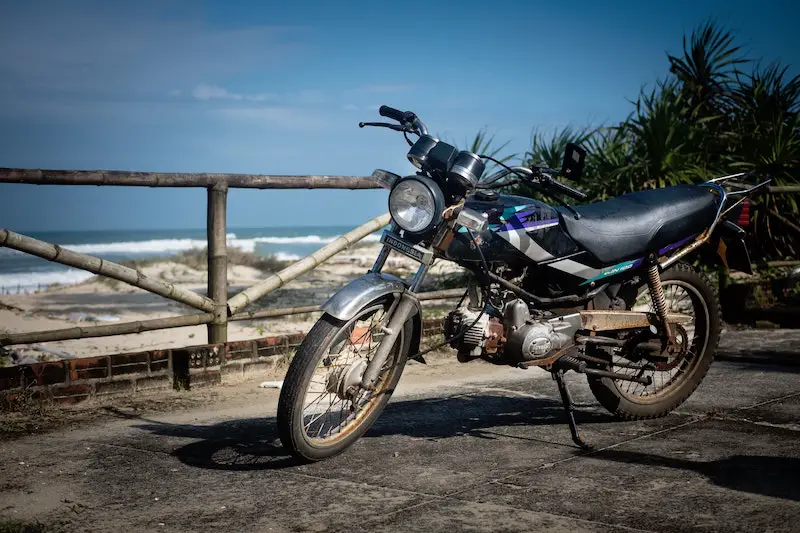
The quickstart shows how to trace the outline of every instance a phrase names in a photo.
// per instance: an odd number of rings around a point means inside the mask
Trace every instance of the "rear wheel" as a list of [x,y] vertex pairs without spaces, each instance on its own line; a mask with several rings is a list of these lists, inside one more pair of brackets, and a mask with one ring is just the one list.
[[318,461],[341,453],[356,441],[375,421],[389,400],[405,366],[412,336],[412,319],[406,322],[379,374],[375,391],[367,391],[358,385],[368,363],[372,360],[384,334],[378,331],[394,298],[390,297],[367,304],[350,321],[341,321],[326,314],[313,327],[299,348],[287,372],[279,399],[277,422],[282,443],[294,456],[310,461]]
[[[661,417],[681,405],[697,388],[707,373],[717,347],[721,328],[720,307],[716,291],[708,278],[687,264],[679,263],[662,273],[662,283],[669,313],[690,314],[694,319],[676,332],[679,341],[686,344],[685,352],[681,358],[667,364],[663,363],[643,368],[646,361],[633,361],[621,355],[599,350],[591,354],[610,360],[605,368],[624,375],[650,376],[652,382],[648,385],[628,381],[588,376],[589,385],[595,397],[604,408],[622,419],[631,420]],[[635,311],[656,312],[647,288],[644,284],[639,290],[635,301],[629,303],[629,308]]]

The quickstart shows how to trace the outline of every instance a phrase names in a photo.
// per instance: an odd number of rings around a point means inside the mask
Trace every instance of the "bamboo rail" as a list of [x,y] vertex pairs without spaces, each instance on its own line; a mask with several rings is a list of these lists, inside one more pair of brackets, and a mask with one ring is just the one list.
[[214,303],[211,299],[183,288],[177,287],[172,284],[145,276],[139,270],[127,267],[92,256],[76,252],[5,229],[0,229],[0,247],[4,246],[55,262],[78,268],[115,279],[146,290],[203,311],[214,311]]
[[[307,306],[284,308],[269,309],[251,312],[245,312],[234,314],[227,319],[230,321],[236,321],[253,320],[267,318],[271,318],[322,311],[321,305]],[[466,289],[448,289],[417,294],[417,299],[421,301],[428,301],[460,298],[464,293]]]
[[766,263],[767,267],[787,267],[800,266],[800,260],[785,260],[783,261],[770,261]]
[[19,183],[41,185],[96,185],[163,187],[198,187],[209,188],[224,183],[230,188],[285,189],[373,189],[381,187],[370,177],[330,176],[298,175],[292,176],[257,175],[243,174],[131,172],[129,171],[97,170],[91,171],[0,168],[0,183]]
[[0,333],[0,346],[78,339],[137,333],[148,331],[206,324],[212,321],[215,316],[211,313],[185,315],[116,324],[84,327],[76,327],[54,330],[19,333]]
[[[63,329],[18,333],[0,333],[0,346],[36,343],[41,342],[81,339],[126,334],[139,333],[146,331],[201,325],[203,324],[212,325],[214,318],[214,313],[203,313],[108,325],[67,328]],[[321,311],[320,305],[298,307],[269,309],[253,312],[238,313],[228,318],[228,321],[240,321],[279,317]],[[465,289],[450,289],[417,294],[417,298],[421,301],[429,301],[462,297]],[[224,340],[217,343],[227,342]],[[213,342],[208,344],[217,344]]]
[[391,216],[387,213],[373,219],[342,236],[311,254],[264,280],[242,291],[228,300],[228,314],[233,315],[267,294],[279,288],[288,282],[311,270],[334,255],[388,224]]

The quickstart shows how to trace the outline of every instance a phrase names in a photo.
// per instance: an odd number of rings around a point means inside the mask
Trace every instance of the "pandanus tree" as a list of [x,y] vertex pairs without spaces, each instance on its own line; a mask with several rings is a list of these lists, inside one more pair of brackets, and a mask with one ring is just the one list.
[[[684,39],[682,53],[668,56],[670,74],[650,89],[641,91],[629,116],[617,125],[593,129],[568,127],[555,130],[550,136],[535,131],[529,148],[520,159],[522,164],[543,164],[556,168],[560,167],[566,144],[572,142],[583,145],[588,151],[585,172],[578,185],[588,192],[593,201],[648,188],[657,188],[682,183],[697,183],[723,173],[747,171],[771,178],[773,186],[800,186],[800,75],[790,76],[790,67],[773,64],[763,67],[757,64],[751,68],[732,34],[712,22],[705,22]],[[753,256],[762,260],[796,258],[800,252],[800,198],[795,194],[763,194],[754,201],[751,245]],[[534,192],[522,184],[505,189],[516,194],[530,195]]]

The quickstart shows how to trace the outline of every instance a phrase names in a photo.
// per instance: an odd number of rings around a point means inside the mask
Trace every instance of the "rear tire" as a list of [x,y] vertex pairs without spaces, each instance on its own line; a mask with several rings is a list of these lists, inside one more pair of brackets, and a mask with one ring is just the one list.
[[[280,437],[285,448],[296,458],[307,461],[319,461],[342,453],[367,431],[385,408],[402,374],[410,347],[413,330],[413,320],[408,320],[387,359],[387,366],[380,375],[376,392],[369,395],[363,408],[359,407],[352,415],[354,419],[329,438],[314,438],[308,434],[314,426],[307,422],[304,411],[310,407],[306,402],[315,372],[324,359],[329,359],[333,341],[339,342],[338,333],[355,325],[355,318],[350,321],[341,321],[325,313],[313,327],[300,346],[288,369],[280,395],[277,414],[277,420]],[[391,302],[391,298],[371,303],[357,313],[356,318],[375,306],[387,308]],[[324,419],[320,424],[320,429],[324,424]]]
[[[595,397],[602,406],[620,419],[629,420],[638,420],[656,418],[664,416],[682,404],[696,389],[707,374],[717,348],[722,322],[719,302],[716,290],[707,277],[686,263],[678,263],[660,275],[666,292],[670,285],[681,287],[689,295],[695,310],[694,336],[690,340],[690,350],[696,352],[693,358],[682,362],[675,377],[670,378],[663,390],[648,395],[646,386],[642,395],[630,394],[630,382],[587,376],[590,388]],[[639,294],[647,294],[647,285],[640,288]],[[605,369],[618,371],[611,363]]]

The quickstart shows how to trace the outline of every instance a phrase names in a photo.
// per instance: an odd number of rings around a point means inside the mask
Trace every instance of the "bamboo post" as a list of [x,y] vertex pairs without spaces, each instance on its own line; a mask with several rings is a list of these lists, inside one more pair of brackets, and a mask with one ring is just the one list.
[[388,224],[390,220],[390,215],[386,213],[358,227],[281,271],[233,296],[228,302],[229,315],[232,315],[269,293],[274,291],[288,282],[311,270],[334,255]]
[[0,346],[89,338],[137,333],[154,330],[200,325],[209,323],[214,317],[211,313],[194,314],[107,325],[69,328],[53,330],[18,333],[0,333]]
[[208,188],[207,213],[208,267],[208,296],[214,301],[213,320],[207,327],[209,344],[227,343],[227,259],[226,236],[226,214],[227,184],[219,183]]
[[4,229],[0,229],[0,246],[4,246],[55,262],[74,267],[121,281],[178,302],[183,303],[197,309],[210,312],[214,310],[214,302],[208,298],[189,290],[174,286],[173,284],[147,277],[138,270],[127,267],[99,258],[65,249],[53,244],[42,241]]

